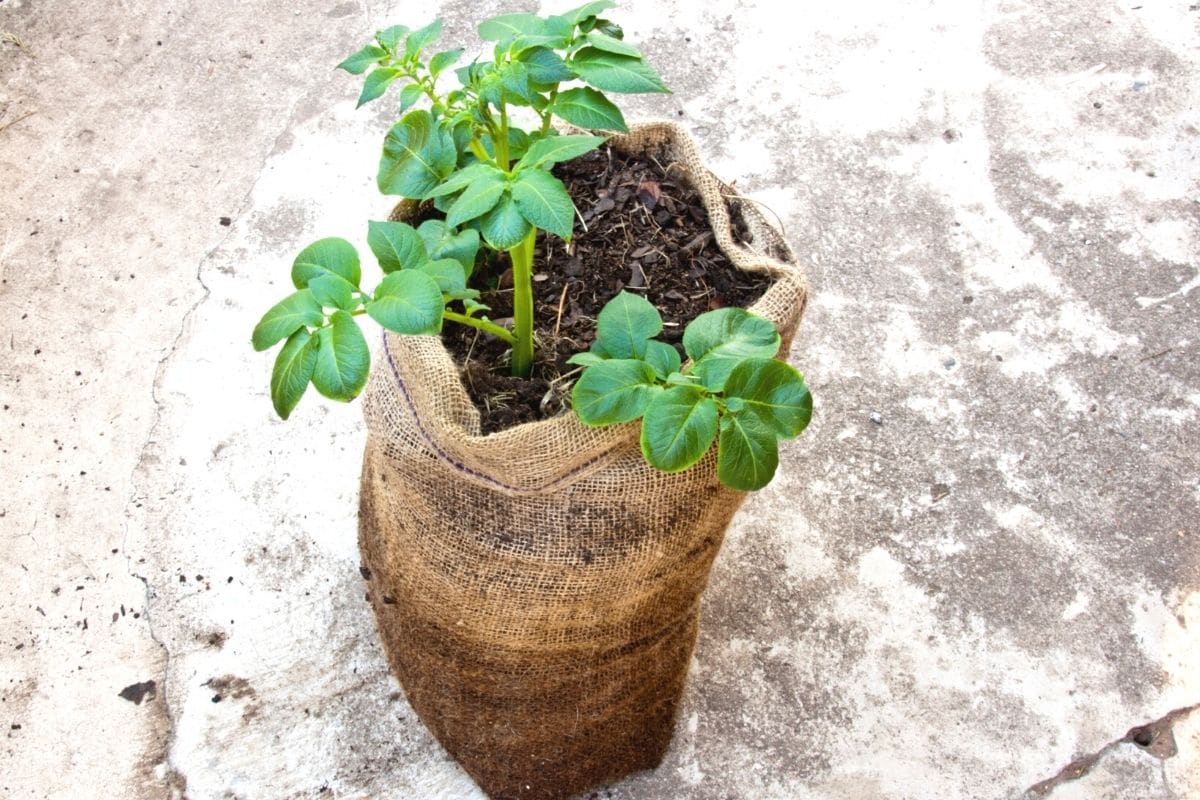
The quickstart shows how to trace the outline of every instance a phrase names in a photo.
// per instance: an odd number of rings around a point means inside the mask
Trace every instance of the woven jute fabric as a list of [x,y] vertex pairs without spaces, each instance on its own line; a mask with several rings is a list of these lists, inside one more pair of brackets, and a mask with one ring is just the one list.
[[[360,545],[369,580],[369,595],[389,662],[415,711],[442,744],[493,799],[556,800],[659,764],[669,744],[696,635],[700,598],[727,525],[745,496],[718,484],[714,450],[686,472],[668,475],[648,466],[638,448],[639,423],[589,429],[571,413],[481,436],[478,413],[461,384],[457,368],[437,337],[388,336],[374,366],[363,406],[369,432],[361,484]],[[611,140],[616,149],[652,156],[665,168],[682,172],[702,194],[717,243],[741,270],[771,273],[775,283],[751,309],[779,325],[786,350],[805,307],[806,284],[786,243],[753,206],[707,172],[690,137],[677,125],[652,122]],[[728,206],[739,209],[750,231],[748,244],[734,243]]]

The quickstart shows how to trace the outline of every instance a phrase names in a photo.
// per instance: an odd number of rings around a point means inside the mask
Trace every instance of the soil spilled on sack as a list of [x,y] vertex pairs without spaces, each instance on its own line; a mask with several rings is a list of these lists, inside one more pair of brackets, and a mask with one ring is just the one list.
[[[643,295],[658,309],[665,323],[660,338],[682,351],[681,339],[687,323],[703,312],[726,306],[747,307],[760,298],[773,282],[769,276],[739,271],[715,244],[701,198],[682,174],[647,158],[622,154],[606,146],[553,169],[564,182],[587,228],[577,222],[573,243],[539,232],[534,259],[535,361],[530,379],[512,378],[508,373],[508,347],[504,342],[465,326],[446,322],[441,337],[460,367],[463,383],[481,414],[484,434],[554,416],[569,407],[569,393],[580,369],[565,362],[571,355],[589,348],[595,336],[596,319],[603,306],[623,289]],[[507,254],[502,254],[492,263],[478,266],[471,283],[482,291],[481,302],[491,307],[488,317],[509,327],[512,314],[512,277]],[[729,203],[735,239],[746,240],[739,202]]]

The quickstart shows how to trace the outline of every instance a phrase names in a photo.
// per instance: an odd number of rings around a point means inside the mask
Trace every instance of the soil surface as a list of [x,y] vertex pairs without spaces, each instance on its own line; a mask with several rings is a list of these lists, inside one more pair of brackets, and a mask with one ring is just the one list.
[[[461,368],[464,385],[481,413],[484,434],[555,415],[569,407],[569,393],[580,368],[565,363],[571,355],[589,348],[595,336],[596,318],[603,306],[621,290],[640,293],[659,309],[665,324],[660,338],[681,349],[682,330],[700,313],[726,306],[749,306],[771,286],[771,277],[739,271],[715,244],[701,198],[677,170],[666,170],[652,159],[624,155],[606,146],[555,168],[553,173],[563,180],[583,219],[571,244],[540,232],[534,257],[535,361],[530,379],[518,379],[508,375],[508,347],[504,342],[465,326],[447,323],[441,337]],[[491,307],[490,318],[507,325],[512,315],[512,278],[506,253],[478,268],[471,282],[484,293],[480,301]],[[731,207],[735,239],[745,228],[737,207]]]

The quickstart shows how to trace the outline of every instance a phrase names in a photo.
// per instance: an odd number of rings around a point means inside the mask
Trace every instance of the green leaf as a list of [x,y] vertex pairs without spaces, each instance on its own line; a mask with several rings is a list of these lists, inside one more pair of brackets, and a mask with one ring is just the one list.
[[575,385],[572,396],[572,406],[582,423],[592,426],[609,425],[632,420],[642,416],[655,393],[663,391],[655,383],[654,370],[645,362],[632,359],[608,360],[587,368]]
[[272,403],[278,415],[285,420],[289,417],[306,390],[315,368],[318,342],[305,328],[292,333],[275,360],[270,383]]
[[444,294],[460,294],[466,290],[466,276],[462,264],[453,259],[440,259],[425,263],[418,267],[419,271],[433,278],[439,289]]
[[377,179],[378,188],[385,194],[393,194],[413,198],[424,198],[454,169],[457,159],[457,152],[451,135],[441,126],[437,125],[428,110],[412,110],[392,127],[386,137]]
[[401,70],[393,68],[378,67],[368,74],[366,79],[356,107],[360,107],[366,103],[377,98],[383,94],[390,83],[402,74]]
[[606,304],[597,317],[597,339],[608,356],[617,359],[646,358],[648,341],[663,330],[661,317],[652,304],[643,297],[622,290]]
[[489,311],[492,309],[485,304],[477,302],[472,298],[468,298],[463,301],[464,308],[468,316],[473,316],[478,313],[484,311]]
[[479,96],[484,101],[498,107],[505,98],[506,89],[503,77],[498,70],[492,70],[479,81]]
[[508,46],[508,55],[521,61],[520,57],[525,51],[535,48],[565,48],[568,44],[567,37],[549,34],[536,35],[530,34],[523,34],[514,38]]
[[[510,160],[514,161],[520,158],[527,149],[530,143],[530,137],[526,132],[514,126],[508,129],[508,147]],[[480,138],[485,149],[491,156],[495,156],[494,144],[490,135],[485,134]]]
[[595,47],[585,47],[573,56],[569,65],[585,82],[599,89],[621,93],[670,93],[654,69],[640,59],[606,52]]
[[426,196],[432,198],[440,197],[458,192],[477,180],[489,180],[494,177],[505,178],[505,173],[491,164],[479,163],[474,163],[455,172],[434,189],[428,192]]
[[366,303],[366,312],[384,328],[402,334],[416,335],[435,334],[441,330],[444,308],[442,294],[435,280],[419,270],[401,270],[387,275],[376,290],[374,299]]
[[399,112],[403,113],[417,103],[423,95],[423,91],[420,85],[416,83],[410,83],[401,88],[400,97]]
[[399,222],[373,220],[368,222],[368,245],[376,257],[382,270],[387,274],[402,269],[418,267],[429,260],[425,245],[419,233],[408,224]]
[[718,476],[722,484],[733,489],[752,491],[767,485],[774,475],[778,464],[778,446],[775,433],[758,422],[756,417],[727,414],[721,417],[718,450]]
[[509,155],[510,161],[521,161],[529,147],[533,142],[533,138],[527,133],[516,127],[509,127]]
[[623,40],[624,36],[624,31],[620,26],[608,20],[596,20],[597,24],[595,27],[596,30],[614,38]]
[[799,435],[810,422],[812,411],[812,398],[800,373],[784,362],[766,358],[751,358],[740,362],[730,372],[724,388],[727,405],[733,410],[731,400],[740,400],[742,408],[739,413],[753,415],[761,425],[780,437],[791,438]]
[[428,69],[433,78],[436,79],[440,73],[452,65],[462,56],[464,51],[463,47],[436,53],[430,60],[428,65]]
[[573,203],[562,182],[548,172],[540,170],[527,170],[519,173],[512,186],[512,197],[521,213],[533,225],[568,240],[572,233],[575,211]]
[[[473,137],[473,123],[471,117],[471,111],[465,110],[459,112],[449,119],[447,123],[451,130],[452,139],[455,145],[457,152],[465,156],[469,154],[469,144]],[[447,99],[448,103],[461,102],[461,97],[457,101],[452,97],[456,92],[451,92]]]
[[628,131],[624,118],[620,110],[600,92],[589,87],[580,87],[567,90],[559,94],[547,109],[569,123],[585,129],[602,130]]
[[651,465],[666,472],[679,472],[695,464],[708,450],[717,434],[718,424],[718,409],[714,400],[695,387],[675,386],[659,392],[648,405],[642,423],[640,442],[642,453]]
[[313,242],[299,253],[293,263],[291,274],[294,285],[299,289],[305,288],[312,279],[328,273],[337,274],[357,287],[361,277],[359,257],[353,245],[344,239],[336,237],[330,237]]
[[435,19],[432,23],[409,34],[405,43],[405,57],[410,58],[418,56],[423,49],[434,41],[440,36],[442,29],[442,19]]
[[462,265],[465,275],[469,277],[473,270],[480,242],[478,231],[468,228],[455,233],[441,220],[426,220],[418,230],[430,259],[435,260],[453,258]]
[[353,75],[358,75],[387,56],[387,52],[382,48],[375,45],[367,45],[338,64],[336,68],[342,69]]
[[604,357],[593,352],[586,351],[573,354],[567,361],[568,364],[578,365],[585,367],[589,367],[604,363],[606,359]]
[[513,169],[520,170],[530,168],[541,168],[548,169],[555,164],[570,160],[597,148],[606,141],[605,137],[585,135],[556,135],[534,141]]
[[575,78],[575,73],[570,69],[559,55],[547,47],[533,47],[520,53],[518,60],[527,66],[530,80],[540,84],[555,84]]
[[722,308],[702,314],[694,319],[685,329],[683,340],[685,350],[695,363],[691,370],[711,391],[721,391],[731,370],[744,358],[772,358],[779,349],[780,338],[775,326],[768,320],[740,308]]
[[479,62],[476,60],[471,63],[458,68],[454,71],[461,85],[465,87],[477,87],[484,77],[495,71],[495,64],[491,62]]
[[561,38],[564,42],[563,48],[573,38],[574,32],[574,22],[566,17],[561,15],[549,16],[544,21],[544,34]]
[[255,328],[252,334],[252,344],[255,350],[260,351],[266,350],[305,326],[318,326],[324,323],[324,315],[321,305],[309,289],[303,289],[290,295],[267,311]]
[[518,105],[529,105],[536,94],[529,85],[530,81],[528,67],[520,61],[513,61],[503,65],[496,73],[500,80],[500,87],[504,94],[503,98],[506,103]]
[[518,209],[517,205],[510,194],[505,193],[495,207],[481,219],[481,233],[489,245],[498,250],[508,250],[521,242],[528,234],[531,228],[530,224]]
[[683,374],[679,372],[671,372],[667,377],[665,381],[668,386],[690,386],[695,387],[699,385],[697,380],[691,376]]
[[308,287],[317,301],[325,308],[335,308],[350,311],[357,305],[354,296],[355,287],[343,278],[333,274],[326,274],[310,280]]
[[330,315],[330,326],[322,328],[317,332],[319,344],[312,376],[312,383],[321,394],[335,400],[348,401],[356,397],[366,383],[370,364],[370,353],[364,337],[357,323],[349,313],[339,310]]
[[401,25],[394,25],[376,33],[376,39],[383,48],[390,52],[395,52],[400,41],[409,31],[408,27]]
[[478,35],[485,41],[499,41],[515,37],[523,34],[536,35],[542,35],[545,30],[545,23],[543,19],[535,15],[527,13],[512,13],[498,16],[481,22],[478,27]]
[[563,13],[558,16],[569,21],[573,24],[578,24],[605,11],[616,7],[617,4],[611,0],[595,0]]
[[589,44],[603,51],[619,55],[641,59],[642,55],[638,49],[618,39],[598,31],[592,31],[587,34],[587,40]]
[[656,373],[660,379],[666,379],[672,374],[679,370],[681,363],[681,358],[677,350],[669,344],[656,340],[647,341],[647,347],[644,359],[654,367]]
[[447,215],[446,222],[452,228],[460,227],[463,223],[481,216],[495,207],[500,198],[506,191],[508,184],[506,178],[497,170],[486,172],[469,184],[466,189],[451,206]]

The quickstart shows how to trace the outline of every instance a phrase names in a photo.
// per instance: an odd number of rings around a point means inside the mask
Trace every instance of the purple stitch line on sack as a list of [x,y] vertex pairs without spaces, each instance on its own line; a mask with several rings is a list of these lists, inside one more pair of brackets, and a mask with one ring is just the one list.
[[[524,493],[532,491],[510,485],[495,479],[456,460],[436,443],[422,423],[406,385],[392,356],[385,331],[382,335],[384,352],[395,379],[420,433],[422,438],[438,457],[453,468],[500,488],[516,493]],[[548,489],[564,482],[594,465],[608,456],[608,452],[598,455],[569,471],[560,479],[547,484],[543,489]]]

